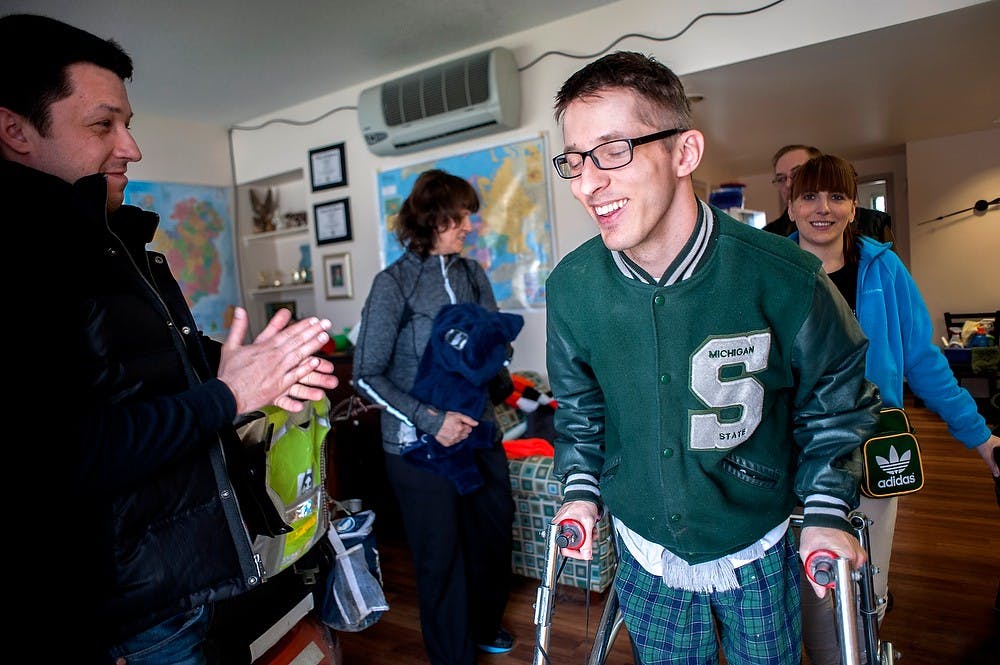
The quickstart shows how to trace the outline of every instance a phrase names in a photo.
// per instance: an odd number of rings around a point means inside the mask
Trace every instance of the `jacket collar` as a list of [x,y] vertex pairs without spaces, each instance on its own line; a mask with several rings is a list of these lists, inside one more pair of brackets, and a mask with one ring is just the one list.
[[892,247],[892,242],[881,242],[869,236],[859,235],[858,238],[860,251],[863,258],[869,260],[888,251]]
[[18,195],[35,199],[38,202],[44,202],[48,205],[54,202],[67,200],[71,193],[71,185],[58,177],[51,175],[22,164],[4,159],[0,159],[0,178],[5,183],[10,183]]
[[714,237],[718,235],[716,211],[703,201],[698,200],[698,217],[694,228],[685,245],[672,263],[659,278],[650,275],[633,261],[623,251],[611,251],[613,260],[621,273],[628,278],[659,286],[669,286],[690,278],[705,261]]
[[11,186],[18,196],[34,201],[35,205],[44,206],[54,225],[46,230],[73,244],[105,243],[104,237],[109,231],[119,236],[126,245],[143,247],[152,240],[159,222],[159,216],[154,212],[144,211],[134,206],[123,206],[110,216],[106,214],[107,188],[105,176],[99,173],[86,176],[71,184],[55,176],[9,160],[0,160],[0,179]]
[[158,213],[143,210],[135,206],[124,205],[109,215],[105,212],[107,204],[107,183],[104,175],[99,173],[83,177],[73,184],[74,198],[80,210],[84,212],[96,222],[100,219],[100,225],[120,237],[127,246],[132,247],[137,245],[143,247],[152,240],[159,222]]

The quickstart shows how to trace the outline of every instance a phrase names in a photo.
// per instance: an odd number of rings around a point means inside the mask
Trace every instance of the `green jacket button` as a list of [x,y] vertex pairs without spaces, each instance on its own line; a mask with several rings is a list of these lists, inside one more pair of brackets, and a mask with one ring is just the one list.
[[680,521],[681,519],[681,515],[676,513],[670,515],[670,521],[676,523]]
[[673,451],[671,448],[667,448],[662,451],[663,458],[669,458],[673,456]]
[[663,305],[665,302],[665,297],[661,295],[656,295],[654,299],[654,303],[657,305]]
[[660,376],[660,383],[665,385],[670,383],[670,377],[668,374],[664,374]]

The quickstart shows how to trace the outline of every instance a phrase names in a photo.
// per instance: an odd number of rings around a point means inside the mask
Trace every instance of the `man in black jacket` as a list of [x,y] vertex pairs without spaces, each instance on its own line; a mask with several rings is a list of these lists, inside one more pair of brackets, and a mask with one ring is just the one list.
[[774,172],[771,182],[776,188],[783,211],[780,216],[766,225],[763,230],[783,236],[788,236],[795,230],[795,226],[788,216],[788,201],[791,189],[792,180],[799,167],[811,158],[822,154],[818,148],[802,144],[789,144],[779,149],[772,158],[772,165]]
[[243,490],[251,483],[239,474],[242,450],[232,424],[237,416],[273,403],[295,413],[337,384],[331,363],[312,356],[328,339],[329,321],[313,318],[293,323],[287,310],[280,311],[251,345],[242,344],[248,327],[246,312],[237,307],[225,344],[202,336],[162,254],[146,250],[158,223],[157,215],[123,204],[127,165],[142,158],[129,129],[132,112],[123,81],[132,75],[132,60],[116,43],[42,16],[10,15],[0,18],[0,198],[9,247],[38,262],[25,279],[28,305],[43,316],[20,332],[11,356],[17,370],[23,418],[32,436],[11,451],[28,451],[30,459],[8,461],[8,484],[21,508],[6,532],[18,535],[20,562],[31,590],[11,604],[31,621],[48,626],[53,638],[33,645],[35,658],[43,662],[130,663],[141,651],[146,662],[204,664],[202,643],[214,602],[254,589],[262,578],[250,544],[265,518]]

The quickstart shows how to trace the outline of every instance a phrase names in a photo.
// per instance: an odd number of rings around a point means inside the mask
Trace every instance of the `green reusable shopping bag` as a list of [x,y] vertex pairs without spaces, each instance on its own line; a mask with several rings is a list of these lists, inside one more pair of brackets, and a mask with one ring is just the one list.
[[330,520],[326,508],[327,497],[325,487],[325,441],[330,428],[328,398],[309,403],[303,411],[294,414],[274,406],[266,407],[255,413],[253,419],[237,428],[244,445],[265,448],[265,488],[268,496],[287,526],[283,533],[259,534],[254,537],[253,548],[260,560],[265,580],[284,570],[300,558],[325,535]]

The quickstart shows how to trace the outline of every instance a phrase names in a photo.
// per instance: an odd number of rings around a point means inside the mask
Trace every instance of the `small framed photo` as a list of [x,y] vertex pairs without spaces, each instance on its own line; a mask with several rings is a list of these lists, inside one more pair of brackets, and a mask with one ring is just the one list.
[[289,301],[277,301],[265,303],[264,306],[265,320],[268,321],[282,308],[287,309],[291,312],[293,320],[297,319],[296,301],[293,300]]
[[353,297],[350,260],[350,254],[345,252],[337,254],[323,256],[323,267],[325,279],[325,293],[327,299],[348,299]]
[[345,142],[309,150],[309,162],[312,192],[347,185],[345,153]]
[[314,219],[317,244],[319,245],[352,240],[352,234],[349,201],[348,197],[314,205]]

